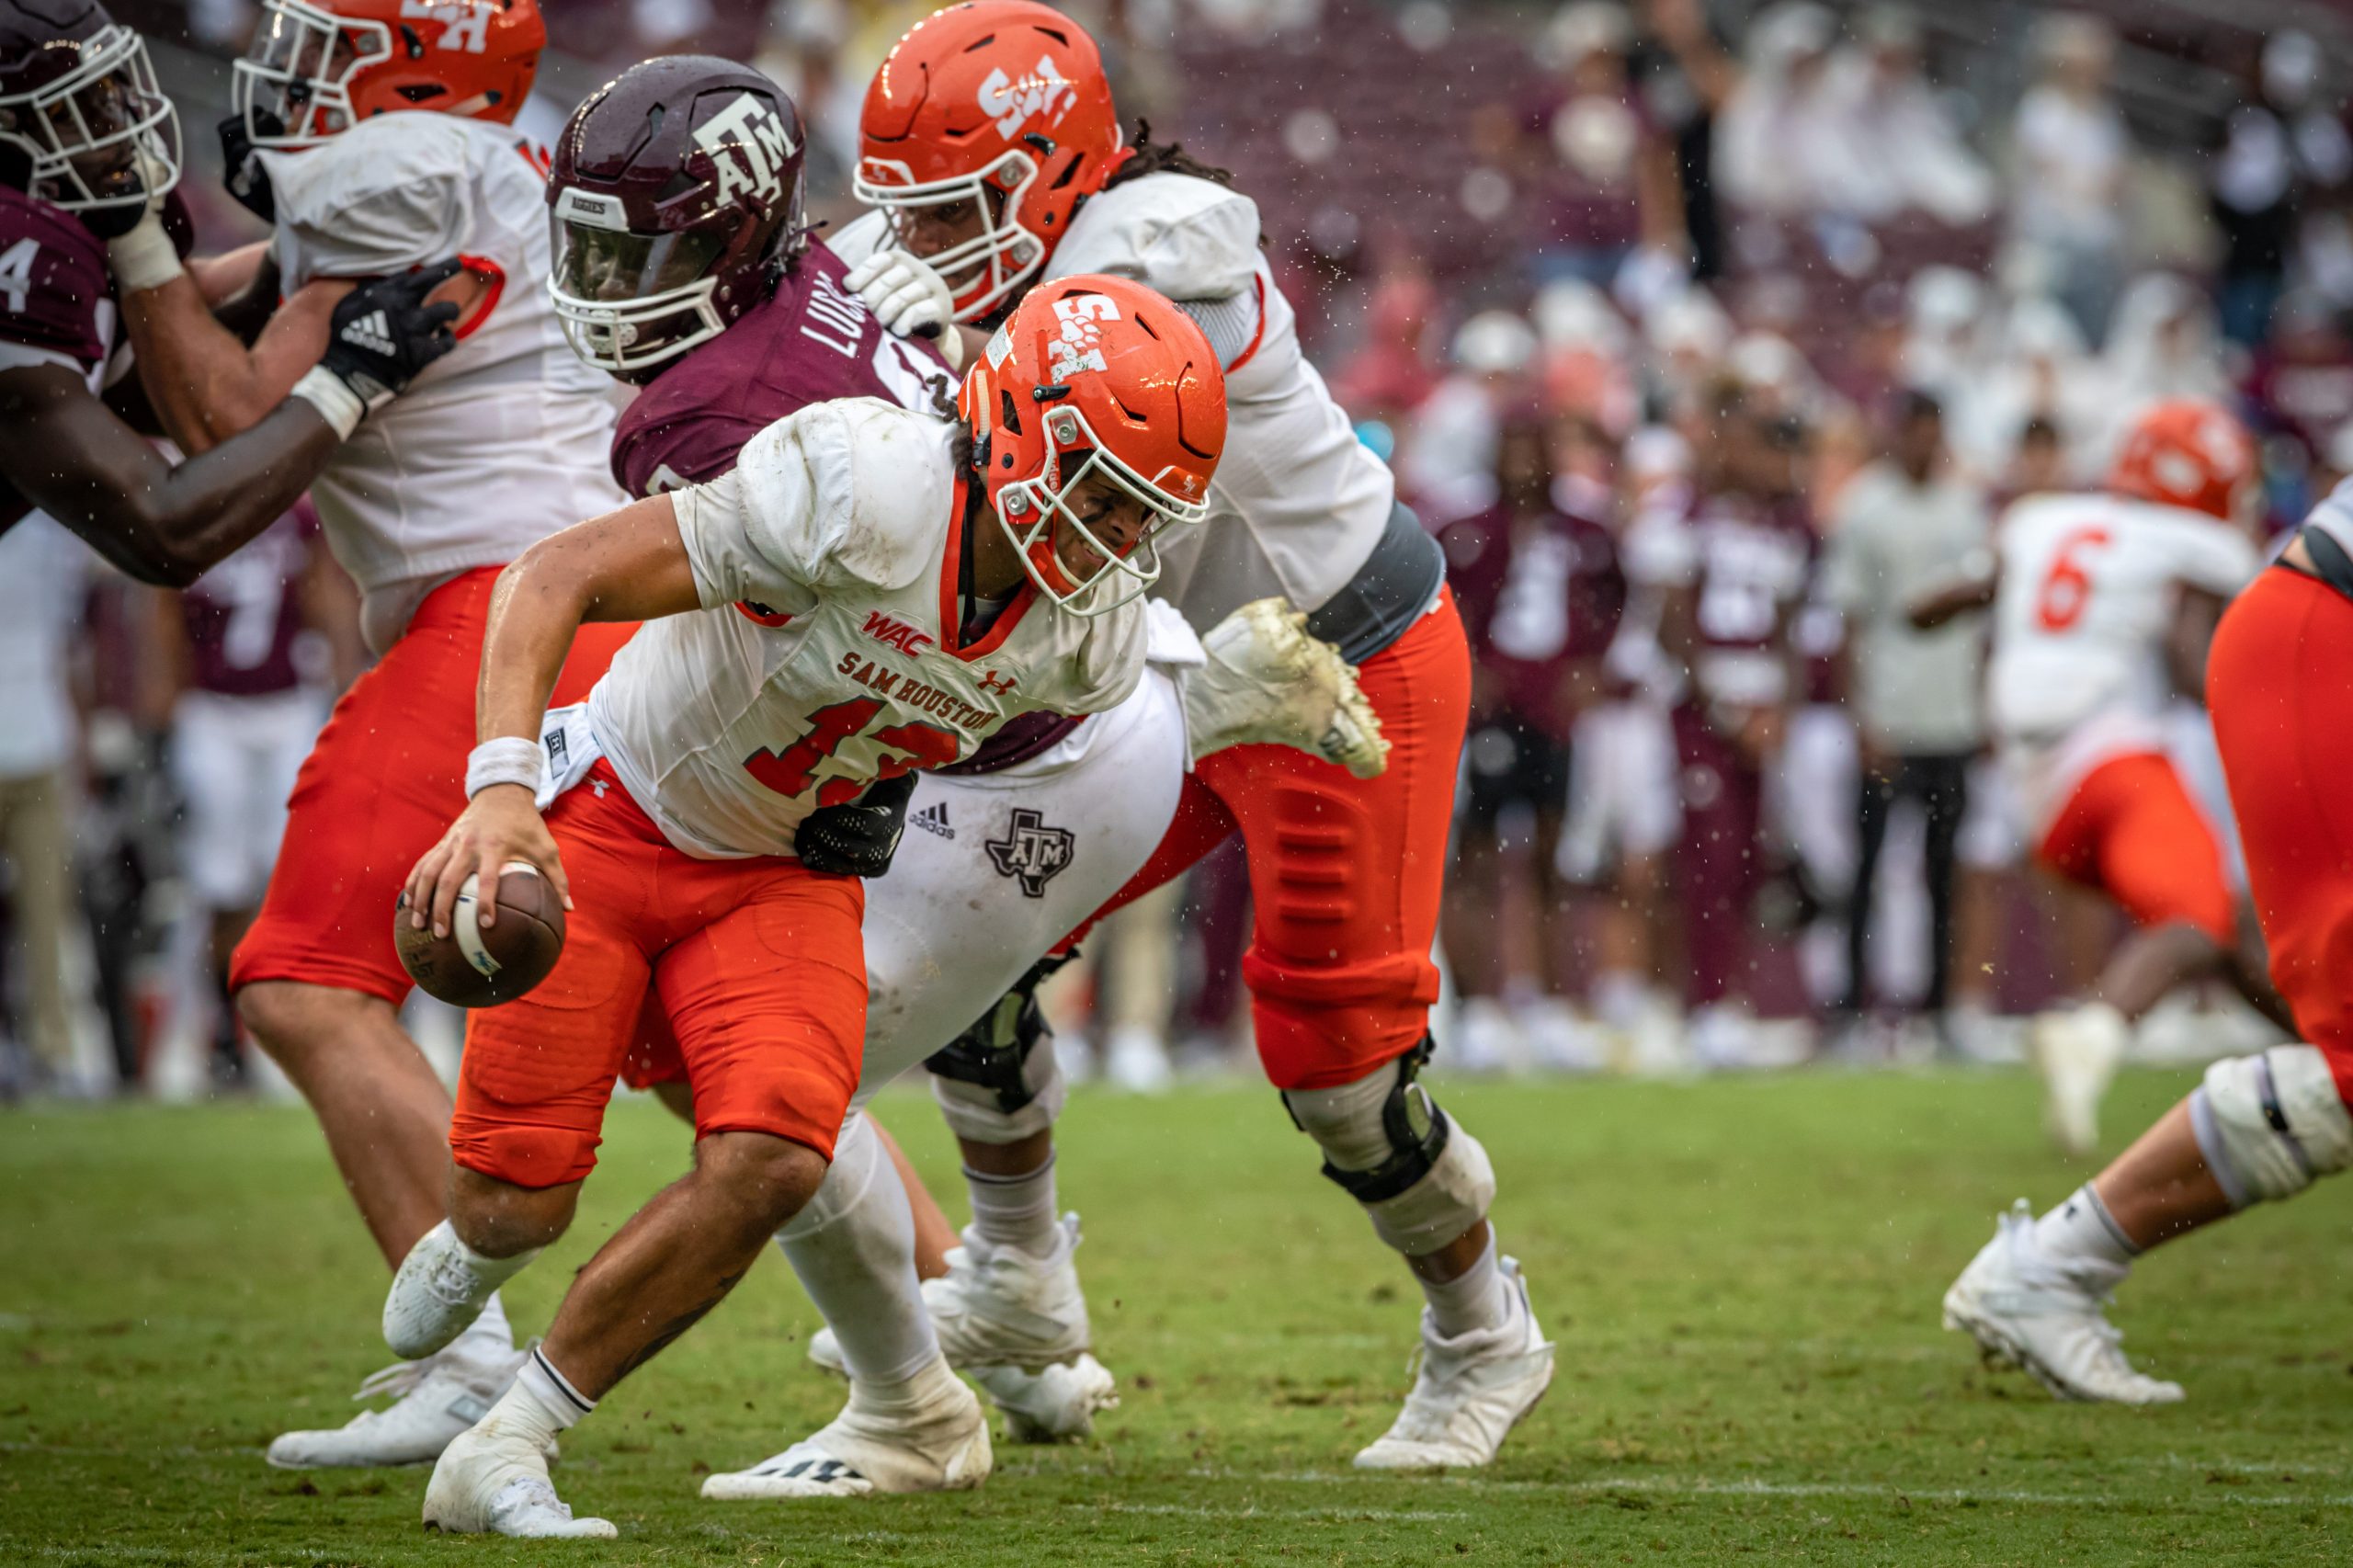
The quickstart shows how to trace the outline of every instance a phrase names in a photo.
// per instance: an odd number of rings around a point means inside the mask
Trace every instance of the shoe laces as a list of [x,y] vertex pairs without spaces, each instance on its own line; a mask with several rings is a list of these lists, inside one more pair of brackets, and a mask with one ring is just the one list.
[[503,1487],[494,1505],[494,1511],[504,1513],[518,1506],[550,1511],[568,1520],[574,1517],[571,1507],[559,1497],[549,1478],[528,1474],[517,1477]]
[[436,1259],[424,1283],[425,1290],[444,1304],[460,1305],[471,1302],[478,1280],[458,1255],[449,1254]]
[[400,1361],[381,1369],[365,1379],[353,1397],[356,1402],[381,1397],[403,1398],[413,1392],[435,1368],[435,1358]]

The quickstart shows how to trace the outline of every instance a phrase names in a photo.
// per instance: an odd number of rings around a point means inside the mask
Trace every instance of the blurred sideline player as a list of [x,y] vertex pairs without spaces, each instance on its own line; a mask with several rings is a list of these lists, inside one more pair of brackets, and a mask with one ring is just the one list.
[[[354,298],[319,301],[316,329],[272,396],[254,408],[247,435],[174,466],[115,409],[144,415],[119,390],[118,278],[179,275],[178,245],[165,222],[186,233],[186,214],[171,193],[179,175],[176,119],[154,81],[143,40],[91,0],[0,0],[0,529],[37,508],[51,515],[119,569],[145,583],[180,586],[261,531],[291,506],[366,412],[361,392],[386,399],[449,345],[441,312],[416,308],[428,279],[386,279]],[[237,291],[235,278],[205,268],[202,293],[188,286],[198,311]],[[347,324],[373,320],[371,331],[345,334]]]
[[2141,1253],[2258,1203],[2288,1199],[2353,1164],[2353,885],[2346,852],[2353,839],[2353,484],[2343,484],[2309,517],[2284,553],[2233,602],[2213,636],[2205,687],[2246,858],[2252,900],[2270,951],[2270,972],[2292,1012],[2298,1042],[2212,1063],[2200,1084],[2095,1178],[2038,1221],[2022,1199],[1945,1296],[1946,1324],[1970,1333],[1988,1353],[2021,1364],[2061,1397],[2146,1404],[2181,1400],[2181,1386],[2140,1373],[2124,1358],[2102,1309]]
[[2216,833],[2167,756],[2164,721],[2170,694],[2203,698],[2210,641],[2223,607],[2256,570],[2255,550],[2235,517],[2256,469],[2253,443],[2233,417],[2211,404],[2169,401],[2143,414],[2120,453],[2104,494],[2029,496],[2014,503],[1998,525],[1994,574],[1937,594],[1915,622],[1991,600],[1994,614],[1989,717],[2003,763],[2021,799],[2039,863],[2057,876],[2106,893],[2139,927],[2107,962],[2093,999],[2037,1019],[2029,1044],[2046,1083],[2049,1128],[2056,1142],[2078,1157],[2096,1147],[2098,1101],[2129,1044],[2131,1028],[2180,983],[2212,974],[2233,980],[2256,1006],[2278,1017],[2282,1009],[2254,960],[2241,957],[2239,914]]
[[[945,1045],[971,1022],[976,1000],[999,996],[1142,866],[1174,815],[1188,756],[1242,739],[1324,742],[1354,688],[1334,653],[1259,608],[1211,632],[1206,652],[1171,610],[1154,606],[1145,681],[1112,710],[1079,722],[1040,713],[1014,718],[968,761],[915,776],[891,874],[868,887],[863,926],[870,1004],[859,1084],[824,1184],[778,1241],[836,1334],[852,1386],[849,1407],[826,1429],[746,1472],[709,1477],[706,1496],[852,1495],[973,1483],[978,1476],[950,1477],[965,1420],[953,1397],[910,1408],[910,1390],[942,1355],[916,1285],[914,1221],[886,1141],[861,1108],[882,1085]],[[841,281],[841,266],[801,225],[802,131],[796,108],[762,74],[721,60],[672,56],[635,65],[576,110],[558,145],[548,194],[558,233],[554,299],[582,358],[644,389],[620,421],[611,460],[623,488],[643,495],[725,477],[747,439],[809,404],[860,395],[899,402],[923,415],[945,411],[946,367],[922,345],[887,333]],[[1008,1404],[1017,1432],[1059,1437],[1084,1433],[1112,1382],[1086,1348],[1082,1315],[1074,1363],[1023,1381]],[[684,1062],[659,1037],[624,1069],[691,1116]]]
[[298,645],[308,633],[323,638],[333,658],[330,690],[339,690],[358,674],[357,601],[348,580],[319,544],[317,514],[304,502],[179,595],[158,598],[159,646],[168,653],[177,691],[171,704],[171,768],[186,813],[178,836],[181,866],[205,928],[202,969],[212,1014],[212,1065],[216,1082],[241,1083],[245,1074],[239,1033],[227,986],[231,955],[259,907],[284,833],[287,800],[320,726],[323,706],[319,684],[306,678]]
[[[1176,301],[1201,325],[1230,377],[1233,449],[1212,495],[1219,524],[1177,547],[1178,602],[1197,627],[1271,592],[1309,612],[1308,629],[1356,665],[1392,748],[1385,771],[1370,781],[1279,747],[1235,747],[1200,762],[1167,839],[1112,907],[1168,881],[1239,828],[1248,848],[1257,926],[1244,965],[1261,1060],[1294,1122],[1322,1148],[1324,1173],[1364,1207],[1382,1242],[1404,1255],[1427,1298],[1420,1372],[1393,1430],[1357,1456],[1366,1468],[1483,1464],[1550,1382],[1553,1349],[1536,1324],[1517,1262],[1499,1256],[1486,1218],[1495,1179],[1484,1150],[1414,1081],[1433,1046],[1427,1014],[1438,991],[1431,958],[1469,691],[1468,651],[1438,550],[1301,352],[1292,314],[1259,252],[1257,208],[1209,169],[1165,144],[1124,145],[1097,46],[1068,17],[1029,0],[983,0],[938,11],[901,38],[870,84],[862,113],[858,195],[880,207],[833,242],[847,261],[873,247],[848,276],[888,326],[906,333],[966,323],[965,347],[1034,281],[1085,271],[1134,278]],[[926,1290],[936,1317],[983,1325],[974,1348],[1011,1367],[1063,1360],[1068,1328],[1046,1325],[1081,1300],[1063,1230],[1052,1222],[1051,1061],[1025,996],[1014,996],[937,1060],[935,1088],[958,1135],[975,1204],[1019,1216],[1017,1242],[969,1230],[946,1278]],[[1022,1085],[1003,1096],[979,1087],[1022,1059]]]
[[[380,661],[344,695],[299,776],[284,842],[260,914],[233,959],[231,980],[244,1023],[311,1104],[381,1252],[392,1264],[443,1216],[450,1097],[396,1018],[411,983],[394,954],[389,914],[405,874],[459,807],[483,625],[495,570],[534,541],[623,499],[600,471],[614,418],[606,381],[570,354],[544,290],[550,264],[541,153],[507,127],[532,83],[545,32],[533,0],[447,0],[422,17],[400,0],[267,0],[250,54],[234,66],[232,189],[276,225],[270,243],[227,258],[279,304],[249,347],[218,324],[176,267],[125,278],[129,324],[148,392],[176,441],[193,453],[230,440],[279,396],[317,353],[331,304],[359,278],[403,275],[435,257],[461,256],[455,349],[339,450],[312,486],[328,546],[361,590],[363,633]],[[336,1431],[282,1436],[268,1456],[280,1466],[409,1462],[431,1455],[487,1407],[521,1361],[496,1305],[445,1354],[369,1381],[400,1402]],[[557,690],[560,702],[582,697],[628,629],[601,625],[586,632]]]
[[[631,505],[535,548],[506,574],[483,653],[479,729],[465,811],[409,878],[410,907],[446,936],[461,881],[521,858],[536,866],[571,909],[561,960],[529,995],[472,1014],[451,1144],[451,1217],[403,1265],[385,1306],[387,1337],[440,1339],[568,1224],[644,1004],[658,996],[693,1090],[696,1167],[624,1224],[577,1275],[544,1341],[484,1420],[444,1450],[426,1493],[428,1527],[521,1536],[614,1536],[608,1522],[574,1519],[548,1482],[546,1446],[727,1295],[763,1245],[821,1187],[858,1079],[867,1009],[860,881],[814,870],[796,851],[811,812],[893,776],[967,760],[1008,721],[1026,712],[1099,713],[1123,703],[1143,677],[1156,533],[1201,520],[1225,434],[1223,384],[1208,342],[1169,302],[1126,280],[1079,277],[1037,290],[966,377],[953,424],[868,398],[819,403],[762,431],[725,479]],[[595,614],[647,620],[581,710],[559,716],[568,741],[544,822],[535,802],[550,753],[540,739],[559,663],[579,623]],[[896,1403],[962,1410],[941,1483],[976,1485],[991,1466],[986,1419],[937,1352]]]
[[[1544,1068],[1587,1069],[1601,1065],[1600,1054],[1569,1003],[1561,963],[1566,937],[1567,893],[1557,862],[1572,767],[1572,735],[1601,689],[1601,662],[1618,628],[1627,591],[1612,537],[1598,517],[1608,513],[1608,493],[1584,475],[1567,476],[1576,510],[1561,508],[1548,425],[1538,415],[1506,417],[1496,437],[1496,504],[1438,530],[1453,588],[1474,651],[1472,732],[1465,746],[1465,785],[1446,922],[1447,949],[1463,1001],[1460,1064],[1490,1071],[1522,1065],[1521,1047]],[[1536,980],[1506,986],[1502,818],[1515,805],[1531,813]]]

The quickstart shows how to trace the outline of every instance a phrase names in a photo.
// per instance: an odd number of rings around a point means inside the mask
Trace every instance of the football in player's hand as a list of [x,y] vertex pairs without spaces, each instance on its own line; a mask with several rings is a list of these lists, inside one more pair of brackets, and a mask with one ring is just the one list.
[[516,860],[504,867],[499,879],[494,923],[486,929],[478,924],[477,877],[467,877],[453,905],[449,936],[439,937],[411,921],[405,891],[399,899],[394,916],[396,947],[404,969],[419,987],[441,1001],[464,1008],[492,1006],[521,997],[547,976],[559,960],[566,931],[562,903],[551,886],[530,865]]

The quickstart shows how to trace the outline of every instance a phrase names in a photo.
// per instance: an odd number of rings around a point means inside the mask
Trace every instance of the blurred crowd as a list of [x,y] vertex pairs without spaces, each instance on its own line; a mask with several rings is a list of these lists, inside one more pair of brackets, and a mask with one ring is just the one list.
[[[2341,85],[2352,40],[2277,26],[2285,0],[2188,34],[2176,8],[2114,0],[2083,12],[1961,0],[1943,7],[1579,0],[1547,14],[1439,0],[1095,0],[1070,6],[1106,43],[1120,97],[1251,191],[1313,358],[1443,548],[1479,656],[1441,946],[1452,994],[1439,1031],[1457,1069],[1654,1070],[2013,1052],[2021,1012],[2087,986],[2116,932],[2105,910],[2026,875],[2017,814],[1984,749],[1982,627],[1914,631],[1902,607],[1984,552],[2009,497],[2097,484],[2134,413],[2165,396],[2222,399],[2263,437],[2265,528],[2282,527],[2353,464],[2353,153]],[[192,1093],[258,1072],[218,998],[218,967],[266,877],[286,771],[356,665],[347,588],[299,518],[181,597],[131,586],[46,526],[0,537],[0,816],[8,962],[0,1086]],[[545,136],[610,67],[689,47],[753,60],[793,90],[810,121],[813,214],[844,219],[860,94],[884,47],[927,6],[893,0],[582,0],[550,9],[557,62],[525,122]],[[1248,1050],[1237,962],[1249,928],[1247,874],[1233,853],[1110,921],[1051,994],[1074,1062],[1141,1089]],[[204,170],[208,97],[252,20],[244,0],[123,6],[159,40],[196,156],[188,185],[210,244],[250,237]],[[2226,814],[2201,714],[2177,723],[2182,759]]]

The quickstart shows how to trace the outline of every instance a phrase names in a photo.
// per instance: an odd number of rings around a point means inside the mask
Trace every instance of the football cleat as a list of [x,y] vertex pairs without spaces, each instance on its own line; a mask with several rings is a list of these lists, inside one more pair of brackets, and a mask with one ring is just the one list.
[[709,1500],[767,1500],[863,1496],[877,1493],[911,1493],[972,1489],[983,1483],[994,1466],[987,1425],[979,1399],[939,1359],[917,1377],[924,1386],[904,1410],[872,1405],[855,1385],[848,1403],[832,1424],[775,1456],[744,1471],[709,1475],[700,1494]]
[[1381,735],[1381,722],[1358,684],[1356,671],[1333,646],[1306,631],[1306,616],[1273,597],[1244,605],[1200,636],[1207,664],[1179,671],[1192,755],[1197,758],[1233,745],[1276,743],[1317,756],[1363,778],[1382,772],[1390,744]]
[[1357,1468],[1378,1470],[1430,1470],[1483,1466],[1492,1461],[1507,1434],[1537,1403],[1552,1380],[1555,1347],[1536,1324],[1518,1260],[1507,1256],[1498,1260],[1511,1308],[1504,1324],[1472,1332],[1449,1340],[1439,1335],[1427,1308],[1423,1313],[1418,1372],[1402,1412],[1387,1433],[1355,1456]]
[[1943,1323],[1946,1329],[1971,1334],[1987,1360],[2025,1369],[2059,1399],[2145,1405],[2180,1402],[2185,1392],[2178,1384],[2149,1377],[2133,1369],[2120,1349],[2121,1333],[2105,1318],[2104,1309],[2128,1270],[2097,1258],[2053,1258],[2036,1244],[2034,1217],[2023,1199],[1997,1221],[1997,1231],[1943,1297]]
[[491,1360],[466,1359],[449,1352],[387,1367],[366,1380],[354,1398],[363,1400],[392,1395],[395,1402],[385,1409],[365,1411],[339,1428],[289,1432],[275,1437],[266,1453],[268,1464],[283,1469],[390,1467],[433,1461],[456,1437],[478,1422],[509,1386],[527,1352],[516,1351]]
[[403,1259],[386,1298],[382,1316],[384,1339],[396,1355],[410,1358],[426,1358],[447,1347],[477,1319],[499,1287],[539,1255],[536,1247],[509,1259],[479,1259],[459,1240],[450,1222],[444,1220],[420,1238]]
[[1115,1378],[1091,1353],[1082,1353],[1073,1361],[1030,1371],[1015,1365],[974,1368],[971,1374],[1005,1415],[1009,1439],[1021,1444],[1049,1444],[1078,1440],[1092,1437],[1094,1414],[1119,1405]]
[[619,1530],[602,1518],[576,1518],[553,1489],[543,1453],[527,1436],[504,1426],[495,1412],[452,1440],[438,1459],[427,1487],[422,1517],[427,1530],[537,1539],[616,1539]]
[[2093,1002],[2076,1008],[2043,1014],[2035,1020],[2029,1033],[2029,1052],[2045,1086],[2045,1131],[2063,1153],[2077,1158],[2089,1157],[2097,1148],[2099,1107],[2124,1057],[2130,1040],[2130,1028],[2113,1006]]

